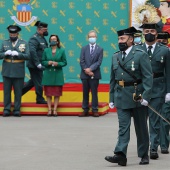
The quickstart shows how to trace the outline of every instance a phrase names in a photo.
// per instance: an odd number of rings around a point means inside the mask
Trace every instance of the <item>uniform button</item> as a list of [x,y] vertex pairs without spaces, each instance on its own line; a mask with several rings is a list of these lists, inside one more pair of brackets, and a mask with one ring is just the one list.
[[122,74],[123,76],[123,73]]

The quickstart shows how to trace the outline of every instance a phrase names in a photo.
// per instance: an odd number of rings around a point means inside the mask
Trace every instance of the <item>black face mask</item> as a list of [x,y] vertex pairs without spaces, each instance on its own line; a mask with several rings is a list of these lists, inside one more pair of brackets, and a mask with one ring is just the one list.
[[154,35],[150,33],[149,34],[145,34],[145,39],[147,42],[151,42],[155,41],[155,35]]
[[48,31],[44,32],[43,31],[43,36],[48,36]]
[[51,41],[50,44],[50,46],[56,46],[57,45],[57,41]]
[[16,37],[10,37],[10,39],[13,43],[14,42],[18,39],[17,35]]
[[166,45],[169,43],[161,42],[161,44]]
[[120,51],[124,51],[127,50],[128,46],[126,41],[125,43],[120,43],[118,44]]

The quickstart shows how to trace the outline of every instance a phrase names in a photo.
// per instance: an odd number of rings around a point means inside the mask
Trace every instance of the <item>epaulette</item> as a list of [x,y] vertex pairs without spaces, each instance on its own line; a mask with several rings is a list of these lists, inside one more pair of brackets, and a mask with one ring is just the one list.
[[165,47],[169,49],[169,47],[161,43],[159,43],[159,45]]
[[24,42],[26,42],[26,41],[22,39],[18,39]]
[[139,49],[141,48],[136,48],[135,50],[143,52],[145,50]]
[[38,34],[34,34],[33,37],[37,37]]

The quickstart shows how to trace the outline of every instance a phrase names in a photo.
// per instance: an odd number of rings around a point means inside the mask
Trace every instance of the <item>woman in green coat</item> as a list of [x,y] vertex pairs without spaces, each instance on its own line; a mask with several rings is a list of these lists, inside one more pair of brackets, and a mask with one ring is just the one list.
[[62,66],[63,67],[67,65],[66,54],[65,56],[65,51],[62,47],[61,49],[59,37],[56,35],[51,35],[49,40],[50,44],[50,47],[45,49],[43,53],[42,60],[42,65],[45,66],[45,69],[43,74],[42,85],[44,85],[44,91],[47,98],[48,110],[47,116],[51,116],[52,115],[52,111],[51,107],[52,103],[52,96],[54,96],[54,104],[53,115],[56,116],[57,116],[57,108],[59,101],[60,96],[62,96],[62,89],[64,82],[64,78]]

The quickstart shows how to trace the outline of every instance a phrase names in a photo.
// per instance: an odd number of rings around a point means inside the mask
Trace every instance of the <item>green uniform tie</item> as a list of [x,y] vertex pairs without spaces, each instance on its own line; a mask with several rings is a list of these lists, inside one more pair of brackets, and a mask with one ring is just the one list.
[[153,47],[152,46],[148,46],[148,54],[151,61],[152,55],[152,51],[151,50]]

